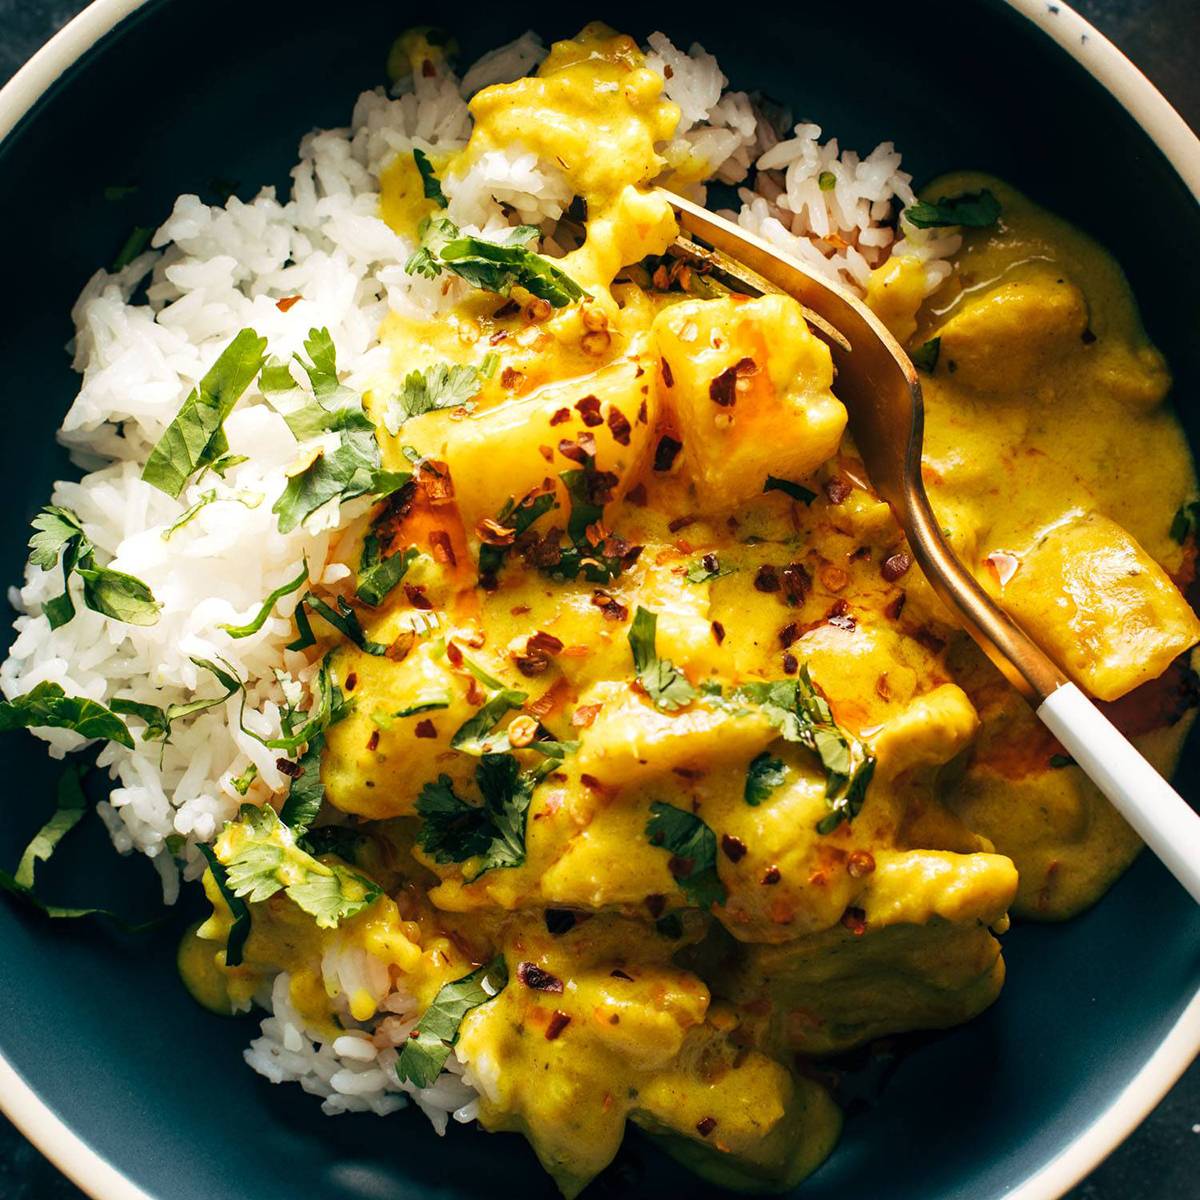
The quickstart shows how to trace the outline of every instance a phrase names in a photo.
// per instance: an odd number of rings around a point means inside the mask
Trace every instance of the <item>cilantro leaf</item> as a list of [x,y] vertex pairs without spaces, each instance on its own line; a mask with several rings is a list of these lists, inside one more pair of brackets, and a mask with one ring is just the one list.
[[229,884],[227,872],[210,845],[198,843],[197,848],[206,860],[214,881],[233,918],[227,938],[225,953],[225,966],[230,967],[240,966],[243,961],[245,943],[251,930],[251,916],[248,904],[233,892]]
[[666,712],[674,712],[691,703],[698,695],[682,671],[669,660],[659,659],[656,649],[657,615],[639,605],[628,633],[628,639],[638,680],[655,707]]
[[239,331],[187,399],[152,451],[142,471],[142,479],[174,498],[178,496],[188,481],[198,470],[217,461],[228,449],[223,430],[223,422],[262,368],[267,343],[250,328]]
[[400,428],[407,420],[436,410],[463,407],[480,391],[481,372],[473,365],[439,363],[409,372],[395,397],[388,404],[384,418],[384,424],[390,434],[396,437]]
[[356,596],[373,607],[380,605],[386,597],[405,576],[414,560],[420,556],[416,546],[411,546],[402,552],[380,557],[379,538],[373,532],[365,536],[356,581]]
[[713,904],[724,904],[727,892],[717,873],[716,863],[717,841],[712,829],[698,816],[666,803],[657,801],[651,804],[651,817],[644,832],[652,844],[666,849],[671,855],[670,869],[673,877],[690,902],[707,912]]
[[240,836],[229,836],[230,826],[217,843],[217,855],[226,870],[228,885],[234,895],[254,903],[268,899],[281,890],[303,911],[313,917],[319,928],[334,928],[343,920],[361,913],[382,894],[382,889],[370,879],[339,865],[325,865],[299,847],[292,832],[268,805],[261,808],[243,804],[238,824]]
[[1000,203],[989,189],[983,189],[976,192],[965,193],[954,197],[942,197],[934,203],[919,201],[905,209],[903,215],[913,225],[919,228],[958,226],[985,228],[996,223],[1002,211]]
[[426,199],[433,201],[443,208],[447,207],[448,202],[432,164],[427,154],[419,148],[414,147],[412,152],[415,164],[422,181],[423,193]]
[[786,781],[787,767],[783,762],[764,751],[754,758],[749,765],[744,788],[744,800],[748,805],[757,806],[769,797],[772,792]]
[[163,708],[121,697],[114,698],[110,703],[113,713],[135,716],[145,721],[147,727],[142,736],[143,741],[168,740],[173,722],[224,703],[243,686],[240,680],[209,660],[192,658],[193,663],[212,674],[225,689],[222,695],[169,705]]
[[1191,500],[1181,505],[1174,515],[1169,532],[1171,538],[1178,543],[1182,544],[1190,537],[1194,537],[1200,524],[1200,500]]
[[485,755],[508,748],[507,732],[493,733],[500,720],[510,711],[521,706],[527,698],[527,693],[515,689],[501,688],[482,705],[473,716],[463,723],[451,738],[450,744],[452,748],[471,755]]
[[[336,611],[312,592],[307,592],[297,607],[297,624],[301,624],[299,616],[305,606],[320,616],[362,651],[373,656],[383,656],[389,647],[385,644],[373,641],[367,637],[357,614],[343,596],[336,596]],[[304,644],[313,644],[315,637],[311,642],[306,639],[311,636],[311,627],[305,618],[302,640]],[[289,649],[305,648],[298,642],[289,645]]]
[[265,623],[278,601],[296,591],[308,581],[309,573],[307,559],[304,559],[300,571],[295,578],[285,583],[269,594],[260,607],[259,611],[250,622],[239,626],[225,624],[218,626],[232,638],[239,639],[249,636],[259,631]]
[[927,374],[932,374],[935,370],[940,354],[940,336],[928,340],[911,352],[910,358],[916,368]]
[[436,782],[425,785],[418,799],[417,812],[424,819],[417,838],[418,845],[438,863],[462,863],[478,859],[471,874],[464,873],[464,881],[470,883],[490,869],[520,866],[525,860],[525,831],[528,808],[537,779],[530,773],[522,773],[517,759],[510,754],[484,754],[475,773],[476,784],[482,798],[482,804],[469,803],[457,796],[450,777],[442,773]]
[[74,602],[70,594],[70,578],[74,573],[82,580],[84,604],[90,609],[123,622],[144,626],[155,624],[161,607],[146,584],[131,575],[95,565],[94,546],[87,537],[78,516],[70,510],[59,506],[48,506],[31,522],[35,532],[29,542],[31,562],[50,571],[61,556],[64,579],[64,592],[43,604],[43,610],[53,630],[72,620],[75,613]]
[[491,242],[478,237],[461,235],[456,225],[445,216],[426,217],[418,228],[422,246],[409,258],[405,268],[408,273],[434,278],[447,269],[465,279],[475,287],[508,297],[514,287],[519,286],[556,307],[564,307],[588,294],[567,274],[550,260],[526,248],[524,244],[538,235],[532,226],[519,226],[509,231],[502,243]]
[[513,538],[507,545],[481,544],[479,555],[479,572],[481,581],[489,586],[494,583],[514,541],[529,529],[542,515],[556,507],[557,503],[554,491],[529,493],[518,504],[511,496],[496,516],[495,525],[506,530],[512,530]]
[[62,686],[45,680],[26,693],[11,700],[0,702],[0,732],[21,728],[53,727],[73,730],[88,739],[105,739],[133,749],[133,740],[127,726],[113,711],[96,701],[66,695]]
[[832,811],[817,824],[818,832],[825,834],[833,831],[844,820],[853,820],[861,809],[875,766],[875,759],[863,743],[836,724],[828,703],[813,685],[806,663],[795,680],[744,684],[735,690],[730,699],[734,702],[748,702],[758,706],[784,739],[802,745],[818,756],[826,772],[826,799]]
[[798,483],[770,475],[768,475],[762,490],[764,494],[773,491],[780,491],[787,495],[794,500],[810,506],[816,498],[816,492]]
[[312,738],[298,761],[300,774],[292,778],[287,798],[280,811],[280,819],[289,827],[298,839],[304,835],[318,815],[325,793],[320,773],[324,734],[318,734]]
[[150,243],[154,231],[151,227],[135,226],[131,230],[113,262],[111,272],[115,274],[121,271],[143,253]]
[[507,969],[503,957],[498,956],[490,962],[462,978],[440,988],[433,1001],[400,1049],[396,1067],[397,1074],[401,1082],[409,1082],[424,1089],[433,1085],[447,1060],[457,1039],[461,1022],[470,1011],[490,1000],[507,985]]

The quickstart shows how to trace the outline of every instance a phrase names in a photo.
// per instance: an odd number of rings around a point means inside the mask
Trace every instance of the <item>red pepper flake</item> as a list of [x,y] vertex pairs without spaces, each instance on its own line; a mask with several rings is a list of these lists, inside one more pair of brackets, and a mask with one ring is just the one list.
[[533,990],[557,994],[561,994],[564,989],[563,981],[530,961],[522,961],[517,968],[517,978],[525,986]]
[[590,428],[598,426],[604,422],[600,412],[600,402],[597,396],[590,394],[577,401],[574,407],[580,414],[585,426]]
[[576,708],[571,718],[571,725],[576,728],[586,728],[590,727],[601,710],[602,705],[598,704],[582,705]]
[[419,585],[404,584],[404,590],[409,602],[416,609],[426,611],[433,609],[433,604]]
[[520,672],[528,677],[533,677],[544,673],[550,665],[551,657],[563,651],[564,645],[559,638],[543,631],[538,631],[527,639],[524,654],[513,654],[513,659]]
[[453,667],[461,667],[463,660],[463,655],[461,650],[454,641],[448,641],[446,648],[446,654],[447,658]]
[[276,301],[276,306],[279,311],[283,313],[287,312],[304,297],[300,295],[291,295],[293,296],[282,297]]
[[517,314],[520,310],[519,304],[515,301],[510,299],[498,308],[493,314],[493,319],[503,319]]
[[792,653],[788,652],[783,657],[782,664],[785,674],[789,675],[793,675],[797,673],[799,665],[798,660]]
[[422,64],[422,75],[427,78],[431,78],[435,76],[437,70],[431,60],[425,59]]
[[279,771],[285,775],[293,779],[299,778],[303,773],[303,769],[299,763],[282,757],[276,760],[276,766]]
[[786,650],[797,641],[800,635],[800,628],[797,623],[792,622],[780,629],[778,636],[782,648]]
[[779,868],[773,865],[766,870],[761,879],[761,883],[766,886],[772,886],[778,884],[781,880],[781,873]]
[[490,345],[497,345],[508,338],[508,332],[504,330],[499,330],[490,335],[488,340]]
[[509,390],[513,390],[518,387],[524,378],[523,373],[510,366],[508,366],[503,369],[501,376],[501,384],[504,389]]
[[834,505],[840,505],[847,499],[853,490],[852,484],[847,480],[839,476],[828,480],[824,486],[825,493],[830,503]]
[[559,1010],[555,1010],[547,1026],[545,1033],[546,1039],[551,1041],[558,1038],[571,1022],[571,1016]]
[[640,403],[636,419],[638,424],[646,424],[648,421],[648,410],[646,401],[644,397]]
[[539,452],[547,462],[552,462],[554,453],[553,448],[547,445],[542,444],[538,446]]
[[652,917],[656,919],[662,915],[666,907],[666,897],[661,894],[652,894],[645,897],[644,904]]
[[354,690],[357,684],[357,676],[355,672],[350,672],[347,676],[345,682],[345,690],[349,692]]
[[847,858],[847,872],[852,878],[860,879],[874,872],[877,867],[873,856],[869,851],[861,850],[855,850]]
[[610,405],[607,418],[608,426],[614,440],[619,445],[626,446],[630,445],[632,426],[622,412],[614,405]]
[[654,461],[654,471],[662,473],[670,471],[678,454],[682,448],[682,443],[669,435],[663,435],[656,446]]
[[881,565],[880,572],[885,581],[890,583],[895,582],[903,576],[912,567],[912,558],[907,552],[901,551],[888,557]]
[[743,840],[733,835],[727,833],[722,836],[721,847],[727,858],[732,862],[739,862],[746,854],[748,848]]
[[669,362],[664,358],[660,358],[660,366],[664,384],[668,388],[674,387],[674,379]]
[[440,564],[452,567],[456,566],[456,557],[452,545],[449,533],[443,530],[435,530],[430,533],[429,539],[434,559]]
[[599,608],[605,618],[615,621],[625,621],[629,615],[629,609],[614,598],[610,593],[597,588],[592,594],[591,603]]
[[693,515],[684,515],[673,519],[669,522],[668,527],[669,531],[673,533],[678,532],[696,523],[699,518]]
[[579,778],[581,783],[590,790],[601,792],[605,790],[604,785],[595,777],[586,773],[582,773]]
[[856,907],[847,907],[839,922],[856,937],[861,937],[867,929],[866,913],[863,909]]
[[775,567],[769,564],[763,564],[756,573],[754,580],[754,586],[756,590],[766,593],[772,593],[778,591],[781,585],[778,573]]
[[435,739],[437,736],[436,728],[432,720],[424,719],[417,724],[414,731],[415,737],[425,739]]
[[580,433],[574,441],[565,438],[559,441],[558,451],[565,457],[581,466],[586,465],[588,460],[595,458],[596,451],[595,436],[587,431]]
[[482,704],[486,694],[481,684],[473,677],[467,680],[467,699],[470,704],[477,706]]
[[418,475],[417,481],[426,499],[433,505],[449,503],[454,497],[455,493],[448,466],[445,462],[429,459],[425,459],[417,469]]
[[522,604],[514,606],[510,609],[510,615],[517,616],[528,614],[531,610],[530,606]]
[[380,731],[377,729],[372,731],[365,746],[369,752],[373,752],[377,749],[380,739]]
[[710,384],[709,392],[710,398],[717,404],[723,407],[732,407],[735,403],[737,394],[746,390],[749,386],[748,382],[742,382],[757,373],[759,367],[753,358],[743,358],[714,378]]
[[570,408],[564,407],[556,410],[549,420],[549,425],[555,426],[567,421],[571,418]]
[[711,624],[712,633],[717,645],[722,645],[726,635],[725,628],[721,622],[714,620]]
[[629,490],[625,498],[629,503],[642,508],[648,502],[644,483],[639,483]]
[[898,620],[903,612],[906,601],[906,593],[902,590],[898,596],[885,607],[884,612],[885,616],[892,620]]
[[872,552],[869,546],[863,545],[848,554],[847,557],[848,561],[853,562],[865,559],[870,559]]
[[711,1116],[706,1116],[696,1123],[696,1130],[702,1138],[707,1138],[717,1126],[717,1119]]
[[784,596],[788,604],[792,606],[799,606],[803,604],[811,590],[812,582],[811,575],[802,563],[791,563],[784,567],[782,573],[782,583]]
[[633,977],[623,970],[618,968],[611,971],[610,973],[610,977],[619,979],[630,982],[634,982],[634,977]]

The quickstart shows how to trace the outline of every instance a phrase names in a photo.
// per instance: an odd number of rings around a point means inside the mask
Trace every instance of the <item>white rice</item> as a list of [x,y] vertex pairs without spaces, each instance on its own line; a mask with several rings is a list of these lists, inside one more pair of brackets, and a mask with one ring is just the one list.
[[[311,671],[302,655],[287,650],[298,592],[281,602],[259,632],[235,641],[219,627],[248,621],[267,594],[294,578],[305,559],[313,581],[333,582],[349,573],[337,555],[339,524],[365,510],[366,501],[316,514],[306,527],[282,535],[271,507],[299,450],[277,409],[252,387],[224,425],[232,452],[249,456],[225,475],[194,481],[176,501],[140,480],[142,464],[192,388],[239,329],[253,326],[280,360],[291,357],[313,327],[329,327],[348,386],[364,391],[387,365],[377,332],[387,311],[428,315],[455,301],[466,284],[408,276],[402,269],[413,247],[379,218],[379,175],[399,153],[461,149],[471,133],[466,98],[488,84],[515,79],[538,64],[547,51],[530,32],[478,60],[460,81],[445,68],[360,95],[348,126],[305,136],[286,200],[265,187],[252,201],[209,206],[193,195],[181,195],[147,251],[119,272],[97,271],[74,306],[74,366],[83,380],[59,433],[85,477],[54,484],[52,502],[75,510],[103,562],[145,580],[163,606],[156,625],[117,624],[78,604],[75,619],[52,631],[42,606],[61,591],[61,571],[28,566],[23,587],[11,591],[17,637],[0,670],[0,689],[10,700],[46,680],[101,703],[123,697],[162,707],[217,692],[218,684],[191,659],[223,659],[246,683],[245,724],[263,737],[278,733],[280,706],[299,694]],[[903,240],[892,246],[895,208],[912,200],[910,180],[890,142],[861,159],[805,123],[784,140],[765,103],[732,91],[714,58],[697,45],[686,54],[654,33],[648,61],[683,114],[664,156],[675,166],[699,155],[708,177],[736,183],[758,168],[735,219],[826,273],[861,290],[872,267],[892,253],[912,253],[924,262],[929,290],[944,278],[957,236],[902,226]],[[195,845],[212,839],[245,798],[260,804],[289,783],[271,752],[239,728],[239,696],[176,725],[166,746],[136,739],[133,750],[107,743],[98,759],[116,784],[100,811],[118,851],[148,854],[160,872],[167,902],[204,869]],[[275,1082],[294,1081],[321,1098],[325,1112],[393,1112],[411,1096],[442,1132],[449,1118],[473,1120],[476,1096],[454,1058],[432,1088],[416,1089],[397,1081],[394,1052],[418,1016],[380,963],[335,942],[321,968],[346,1030],[330,1042],[305,1024],[290,1003],[285,973],[259,998],[269,1014],[244,1057],[253,1068]],[[468,170],[443,179],[453,220],[485,235],[519,222],[538,225],[553,246],[553,227],[572,198],[561,168],[517,147],[485,155]],[[352,1021],[344,998],[365,988],[383,1015],[367,1025]],[[83,744],[71,731],[35,730],[58,758]],[[211,490],[217,497],[167,538],[171,525]],[[252,763],[258,772],[246,798],[232,784]],[[276,300],[301,296],[285,313]]]

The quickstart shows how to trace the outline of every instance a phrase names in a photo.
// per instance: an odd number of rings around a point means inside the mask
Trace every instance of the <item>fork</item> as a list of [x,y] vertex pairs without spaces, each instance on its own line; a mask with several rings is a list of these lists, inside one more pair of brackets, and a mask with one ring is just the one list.
[[1198,903],[1200,899],[1200,817],[1017,623],[992,600],[947,544],[930,506],[921,474],[924,415],[921,386],[914,366],[886,327],[859,299],[742,228],[665,189],[659,189],[677,214],[681,232],[672,252],[703,265],[748,293],[784,292],[799,301],[812,328],[829,344],[837,373],[837,395],[848,411],[850,429],[875,490],[888,504],[906,536],[915,561],[945,605],[993,663],[1029,703],[1061,745]]

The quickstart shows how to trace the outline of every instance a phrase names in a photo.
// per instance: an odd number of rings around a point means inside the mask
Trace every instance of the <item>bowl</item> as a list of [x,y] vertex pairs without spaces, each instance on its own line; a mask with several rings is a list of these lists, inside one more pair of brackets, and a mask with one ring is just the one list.
[[[430,22],[428,10],[390,0],[149,0],[97,0],[0,91],[0,227],[6,230],[7,291],[0,302],[9,421],[0,445],[0,579],[19,579],[30,519],[68,463],[52,436],[76,389],[66,352],[71,304],[96,265],[112,260],[132,224],[156,225],[180,191],[213,197],[220,180],[238,181],[245,197],[265,181],[283,185],[303,132],[345,122],[357,92],[380,82],[389,42],[405,25]],[[532,27],[548,38],[566,35],[595,15],[642,37],[654,27],[712,50],[736,86],[762,87],[855,148],[894,138],[918,181],[957,166],[997,172],[1106,243],[1127,270],[1150,332],[1175,369],[1178,399],[1200,394],[1196,300],[1178,282],[1200,273],[1200,144],[1158,93],[1111,45],[1063,4],[1028,0],[926,0],[915,19],[882,0],[859,0],[852,20],[837,6],[767,6],[747,22],[745,11],[705,9],[646,22],[645,7],[617,0],[574,14],[535,0],[516,18],[506,6],[465,4],[452,24],[468,57]],[[442,1141],[420,1115],[321,1117],[316,1101],[293,1087],[272,1087],[240,1061],[255,1020],[222,1021],[197,1008],[175,976],[173,947],[190,905],[146,935],[131,937],[94,923],[52,924],[5,901],[0,907],[0,1104],[37,1146],[97,1200],[283,1200],[314,1192],[329,1200],[554,1196],[525,1142],[457,1127]],[[1010,979],[998,1003],[966,1027],[897,1044],[863,1080],[838,1150],[799,1191],[808,1200],[887,1195],[890,1200],[1054,1200],[1097,1164],[1149,1112],[1200,1048],[1200,915],[1157,863],[1144,856],[1094,909],[1066,925],[1018,925],[1004,939]],[[120,862],[93,817],[44,872],[44,892],[58,902],[104,902],[135,918],[155,910],[158,881],[146,862]],[[57,771],[31,737],[0,739],[0,770],[9,781],[0,862],[10,866],[49,810]],[[617,1164],[587,1194],[635,1197],[716,1196],[631,1132]],[[1179,772],[1184,793],[1200,791],[1195,738]],[[118,204],[103,202],[104,187],[137,182],[139,192]],[[1200,443],[1200,409],[1181,409],[1194,448]]]

